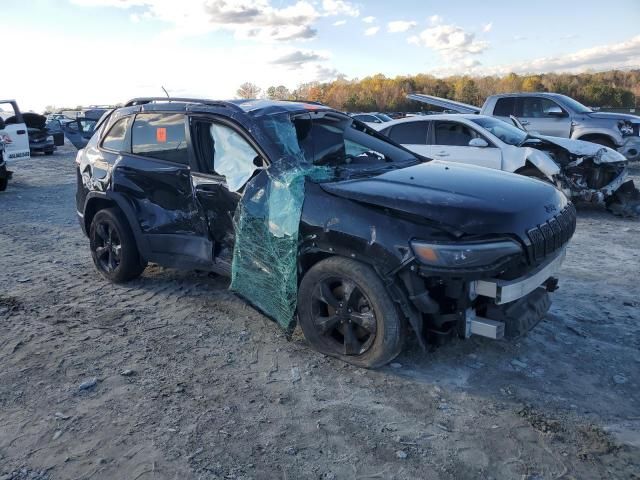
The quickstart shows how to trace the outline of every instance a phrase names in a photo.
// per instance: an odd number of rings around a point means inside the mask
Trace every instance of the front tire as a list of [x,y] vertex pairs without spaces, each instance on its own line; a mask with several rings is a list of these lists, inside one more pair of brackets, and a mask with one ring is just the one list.
[[112,282],[121,283],[138,278],[147,265],[141,260],[133,234],[126,220],[120,211],[113,208],[98,211],[91,222],[90,231],[90,246],[93,262],[100,274]]
[[405,322],[376,272],[369,266],[353,260],[340,257],[332,257],[315,264],[305,275],[298,290],[298,319],[305,337],[311,346],[322,353],[335,357],[359,367],[376,368],[384,365],[392,360],[401,352],[406,335]]

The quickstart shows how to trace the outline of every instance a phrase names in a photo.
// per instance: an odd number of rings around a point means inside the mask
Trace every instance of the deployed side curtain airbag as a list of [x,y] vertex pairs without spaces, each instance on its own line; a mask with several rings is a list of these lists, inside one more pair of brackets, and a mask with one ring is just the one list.
[[215,172],[225,177],[227,185],[229,191],[236,192],[241,189],[244,185],[252,176],[256,169],[254,162],[255,157],[259,154],[235,131],[225,126],[216,124],[212,124],[210,128],[210,132],[214,143],[214,168]]

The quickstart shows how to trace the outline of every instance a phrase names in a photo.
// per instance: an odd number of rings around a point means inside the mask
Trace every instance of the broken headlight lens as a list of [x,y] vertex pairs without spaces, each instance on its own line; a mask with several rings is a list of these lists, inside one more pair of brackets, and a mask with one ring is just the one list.
[[517,242],[509,240],[502,240],[493,242],[448,244],[430,243],[419,241],[413,241],[411,245],[414,253],[421,262],[427,265],[443,268],[464,268],[485,267],[493,265],[522,253],[522,249]]

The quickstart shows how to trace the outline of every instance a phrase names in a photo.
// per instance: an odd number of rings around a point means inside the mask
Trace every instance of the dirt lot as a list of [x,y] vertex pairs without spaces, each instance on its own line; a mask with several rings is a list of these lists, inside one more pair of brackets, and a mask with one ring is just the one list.
[[288,342],[277,326],[228,292],[226,279],[150,266],[142,278],[124,286],[110,285],[96,273],[75,216],[74,149],[66,148],[52,157],[38,157],[15,166],[14,179],[0,200],[0,479],[206,479],[277,478],[288,479],[399,478],[457,479],[470,478],[531,479],[640,478],[640,221],[618,219],[598,209],[580,209],[577,233],[569,249],[550,315],[526,339],[508,343],[477,338],[457,341],[424,354],[414,341],[393,365],[377,371],[360,370],[310,351],[299,333]]

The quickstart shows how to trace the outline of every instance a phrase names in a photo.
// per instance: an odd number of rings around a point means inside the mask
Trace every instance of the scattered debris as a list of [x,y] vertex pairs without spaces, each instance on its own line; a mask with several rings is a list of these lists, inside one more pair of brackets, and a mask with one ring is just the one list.
[[396,457],[401,459],[405,459],[409,456],[408,455],[405,451],[401,450],[397,450],[399,451],[396,451]]
[[98,382],[97,378],[93,376],[93,378],[86,380],[79,385],[79,390],[88,390],[96,386]]

